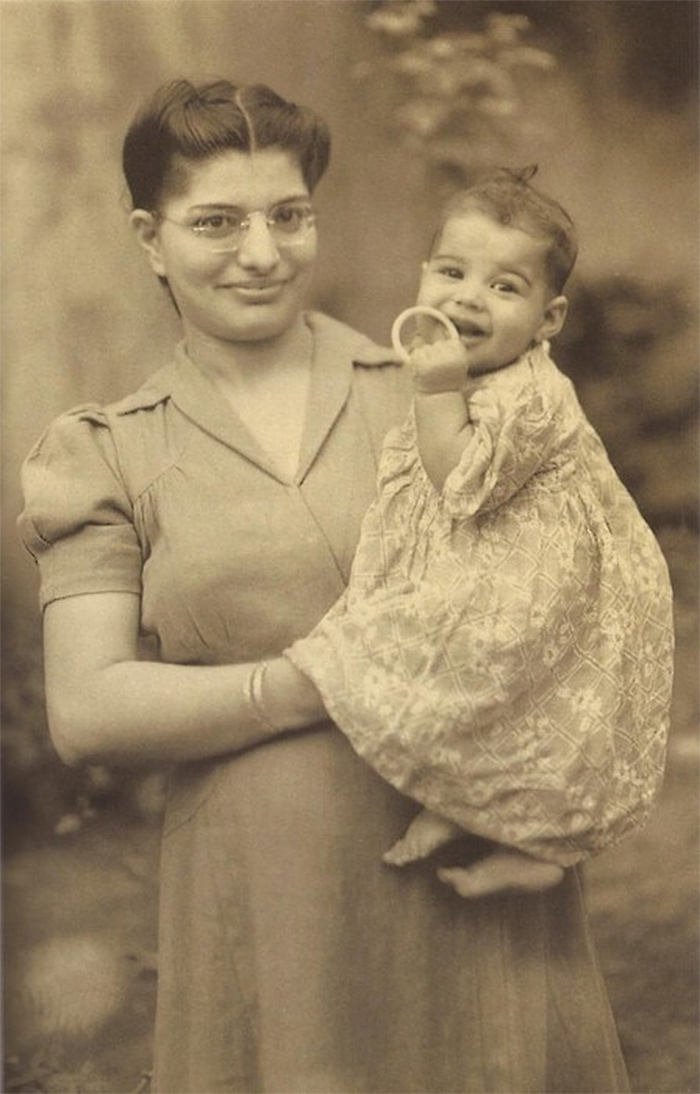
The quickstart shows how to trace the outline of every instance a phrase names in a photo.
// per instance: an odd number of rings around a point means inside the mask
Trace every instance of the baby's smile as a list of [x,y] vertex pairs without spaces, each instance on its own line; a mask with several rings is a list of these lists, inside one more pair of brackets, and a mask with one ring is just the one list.
[[465,338],[481,337],[487,334],[486,328],[473,321],[467,320],[462,320],[458,321],[451,317],[450,320],[457,329],[461,337]]

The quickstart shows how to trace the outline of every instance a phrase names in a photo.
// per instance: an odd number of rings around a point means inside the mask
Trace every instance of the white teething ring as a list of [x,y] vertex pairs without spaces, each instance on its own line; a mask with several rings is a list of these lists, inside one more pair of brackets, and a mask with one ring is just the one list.
[[405,362],[409,362],[409,354],[401,342],[400,337],[401,329],[406,321],[410,318],[421,315],[429,317],[439,322],[447,332],[449,339],[459,341],[459,333],[455,327],[441,311],[426,305],[417,305],[408,308],[401,312],[392,325],[391,335],[392,347],[399,358]]

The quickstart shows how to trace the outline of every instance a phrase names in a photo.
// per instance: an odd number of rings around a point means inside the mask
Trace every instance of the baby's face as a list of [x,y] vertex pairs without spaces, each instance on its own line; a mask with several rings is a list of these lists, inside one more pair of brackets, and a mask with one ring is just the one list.
[[448,220],[429,261],[424,266],[416,303],[436,307],[447,316],[457,328],[469,356],[469,372],[475,374],[491,371],[513,362],[536,340],[553,337],[562,326],[566,311],[566,298],[553,296],[545,274],[546,241],[538,239],[519,229],[498,224],[480,212],[474,211],[458,215]]

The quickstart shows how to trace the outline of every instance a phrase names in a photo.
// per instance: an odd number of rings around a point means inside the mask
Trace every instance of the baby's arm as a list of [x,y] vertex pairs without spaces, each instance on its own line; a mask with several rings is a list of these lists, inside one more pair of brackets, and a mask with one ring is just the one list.
[[414,400],[418,447],[422,462],[428,476],[437,490],[441,490],[446,478],[458,463],[469,438],[471,429],[462,389],[467,379],[467,354],[462,344],[454,340],[419,346],[411,352],[410,361],[413,374]]

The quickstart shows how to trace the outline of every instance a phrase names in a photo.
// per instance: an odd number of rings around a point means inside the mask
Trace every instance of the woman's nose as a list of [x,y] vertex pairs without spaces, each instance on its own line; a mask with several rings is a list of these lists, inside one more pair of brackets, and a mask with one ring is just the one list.
[[239,265],[247,269],[253,269],[266,272],[273,268],[279,260],[279,252],[272,235],[264,213],[260,212],[250,213],[247,229],[237,250],[237,258]]

